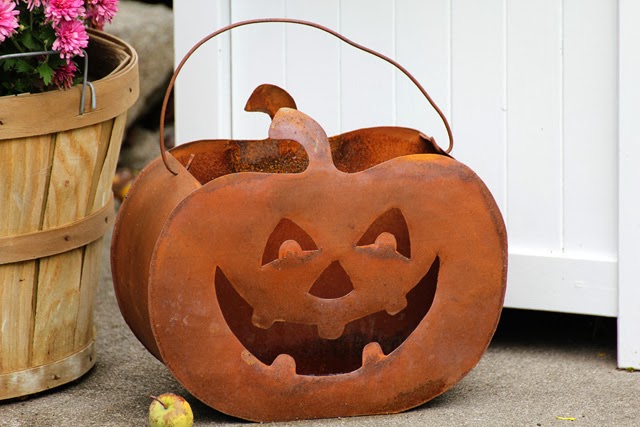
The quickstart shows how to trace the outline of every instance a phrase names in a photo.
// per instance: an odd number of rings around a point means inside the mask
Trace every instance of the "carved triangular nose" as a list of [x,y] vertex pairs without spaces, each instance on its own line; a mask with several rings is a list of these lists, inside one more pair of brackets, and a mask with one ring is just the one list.
[[322,299],[335,299],[346,295],[354,289],[352,283],[347,273],[338,261],[334,261],[319,277],[315,282],[309,291],[310,294]]

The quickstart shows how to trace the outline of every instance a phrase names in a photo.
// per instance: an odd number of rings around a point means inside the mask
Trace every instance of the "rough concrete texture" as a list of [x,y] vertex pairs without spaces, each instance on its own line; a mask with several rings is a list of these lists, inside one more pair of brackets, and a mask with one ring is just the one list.
[[[313,427],[326,426],[572,426],[640,426],[640,372],[617,371],[615,359],[615,319],[597,319],[581,316],[506,310],[497,334],[487,352],[476,368],[451,390],[422,406],[402,414],[280,423],[272,425]],[[71,384],[25,399],[0,403],[0,427],[94,426],[117,427],[147,425],[147,412],[151,395],[173,392],[185,396],[193,406],[197,427],[245,424],[244,422],[224,415],[200,403],[178,384],[164,366],[146,351],[129,330],[119,312],[113,292],[107,250],[96,304],[96,324],[98,332],[98,359],[95,367],[83,378]],[[575,418],[574,421],[556,419],[558,417]]]
[[[149,106],[163,97],[166,83],[173,73],[173,13],[171,9],[161,4],[153,5],[135,1],[120,1],[119,6],[119,11],[111,24],[104,27],[106,31],[126,41],[136,49],[139,57],[139,69],[140,95],[138,100],[130,109],[128,113],[128,126],[143,115]],[[150,25],[139,25],[144,22]]]

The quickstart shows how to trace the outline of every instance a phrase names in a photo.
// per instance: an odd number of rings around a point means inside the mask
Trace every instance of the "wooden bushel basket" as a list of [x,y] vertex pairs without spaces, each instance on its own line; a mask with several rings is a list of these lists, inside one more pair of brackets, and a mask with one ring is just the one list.
[[115,37],[98,31],[90,31],[89,55],[89,73],[95,92],[96,108],[92,109],[88,101],[83,115],[78,113],[82,87],[74,86],[70,90],[0,97],[0,263],[0,400],[36,393],[72,381],[87,372],[95,363],[94,297],[100,273],[103,235],[111,228],[114,215],[111,187],[125,126],[127,110],[138,98],[138,57],[132,47]]
[[[399,412],[420,405],[452,387],[477,364],[493,336],[502,308],[506,282],[507,244],[504,222],[490,192],[476,174],[418,130],[396,127],[373,127],[328,137],[320,125],[296,108],[293,98],[280,88],[263,84],[252,93],[245,110],[268,113],[272,119],[267,139],[259,141],[233,140],[201,140],[178,146],[155,160],[140,173],[118,213],[112,243],[112,274],[121,313],[138,338],[196,398],[224,413],[254,421],[273,421]],[[196,45],[179,64],[165,96],[165,106],[176,77],[194,50],[216,35],[235,27],[262,22],[289,22],[318,28],[397,66],[415,83],[443,120],[453,144],[447,120],[418,82],[394,61],[350,41],[327,28],[305,21],[275,19],[239,22],[211,34]],[[160,117],[162,142],[164,107]]]

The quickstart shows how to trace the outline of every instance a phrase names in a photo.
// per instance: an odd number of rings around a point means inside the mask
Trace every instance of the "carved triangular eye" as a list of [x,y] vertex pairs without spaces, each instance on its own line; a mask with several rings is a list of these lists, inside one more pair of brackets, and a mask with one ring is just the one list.
[[[407,258],[411,258],[411,250],[409,232],[408,226],[403,214],[398,208],[392,208],[381,215],[373,222],[358,242],[356,246],[365,246],[375,244],[382,233],[387,233],[392,235],[396,241],[396,251]],[[388,239],[388,235],[383,235],[382,239]]]
[[[318,250],[317,246],[312,238],[298,225],[289,219],[285,218],[280,221],[271,234],[266,244],[262,258],[262,265],[265,265],[279,258],[280,253],[287,253],[287,248],[290,252],[299,247],[299,250],[305,251]],[[286,246],[281,250],[283,243]],[[298,245],[293,245],[294,241]]]

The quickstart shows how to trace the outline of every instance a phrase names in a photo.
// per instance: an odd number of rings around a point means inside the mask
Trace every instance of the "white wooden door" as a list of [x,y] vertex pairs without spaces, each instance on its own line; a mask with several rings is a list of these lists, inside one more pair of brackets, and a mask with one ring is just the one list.
[[[231,22],[260,17],[287,17],[311,20],[337,30],[349,38],[392,57],[414,73],[451,120],[456,142],[452,155],[472,167],[490,188],[506,220],[510,244],[508,285],[505,306],[619,317],[619,366],[640,368],[640,242],[640,210],[634,188],[640,183],[637,115],[638,103],[638,32],[632,20],[640,18],[639,2],[600,0],[429,0],[217,0],[176,2],[176,59],[203,36]],[[442,147],[448,143],[439,119],[409,80],[386,63],[358,51],[314,29],[282,24],[262,24],[234,30],[207,45],[190,63],[179,80],[176,97],[177,134],[179,142],[205,138],[265,138],[269,123],[268,116],[242,111],[249,94],[261,82],[283,86],[295,98],[299,108],[319,122],[330,135],[367,126],[390,125],[413,127],[435,137]]]

